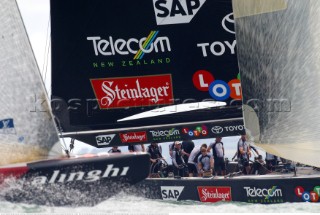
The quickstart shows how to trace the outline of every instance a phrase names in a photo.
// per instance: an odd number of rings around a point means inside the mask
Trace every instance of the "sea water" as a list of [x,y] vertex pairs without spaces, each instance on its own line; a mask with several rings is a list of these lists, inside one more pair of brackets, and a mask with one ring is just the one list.
[[235,202],[204,203],[192,201],[176,201],[174,202],[158,200],[152,200],[134,196],[129,196],[121,193],[93,207],[63,207],[47,206],[17,203],[12,203],[4,201],[0,201],[0,213],[60,213],[67,214],[65,213],[76,214],[104,214],[108,213],[113,214],[158,214],[181,213],[261,213],[300,213],[311,212],[316,213],[320,211],[320,204],[316,203],[287,203],[267,205]]

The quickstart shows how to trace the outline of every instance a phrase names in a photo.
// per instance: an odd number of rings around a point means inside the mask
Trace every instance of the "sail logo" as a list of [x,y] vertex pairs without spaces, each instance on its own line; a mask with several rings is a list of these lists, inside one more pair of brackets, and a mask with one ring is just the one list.
[[141,131],[143,132],[136,132],[122,133],[118,134],[120,135],[121,142],[124,143],[131,143],[142,142],[146,142],[147,140],[147,135],[145,131]]
[[16,134],[15,128],[14,126],[14,122],[12,118],[8,118],[10,119],[6,119],[0,120],[0,134]]
[[232,201],[231,188],[232,187],[218,187],[210,186],[206,187],[204,186],[200,186],[198,187],[197,187],[199,198],[201,202],[210,202],[227,201]]
[[278,203],[283,202],[282,196],[283,198],[282,190],[277,186],[273,186],[270,188],[266,188],[248,187],[244,187],[245,192],[246,190],[246,195],[249,199],[248,198],[248,202],[255,203]]
[[205,2],[207,0],[153,0],[153,3],[154,9],[157,25],[166,25],[175,24],[190,23],[190,22],[198,12]]
[[209,71],[205,70],[197,70],[193,75],[192,82],[193,80],[194,87],[203,92],[208,91],[211,97],[217,101],[222,101],[226,100],[230,98],[237,100],[241,100],[242,98],[242,92],[241,83],[239,78],[235,79],[233,79],[228,82],[221,80],[216,80],[215,78]]
[[203,125],[202,126],[198,126],[194,129],[190,129],[186,127],[184,128],[182,128],[182,133],[191,137],[195,137],[206,136],[208,135],[208,130],[207,126]]
[[165,74],[163,75],[142,76],[128,77],[107,78],[97,79],[91,79],[91,83],[99,105],[100,109],[124,108],[129,107],[136,107],[151,106],[169,104],[174,104],[172,81],[171,74]]
[[161,191],[162,199],[165,200],[172,201],[176,201],[180,198],[179,197],[184,189],[184,186],[161,186]]
[[98,146],[106,146],[110,144],[113,139],[115,135],[116,134],[112,134],[108,135],[102,135],[96,136],[96,142]]
[[[206,58],[207,56],[208,58],[208,54],[212,54],[214,56],[222,56],[227,53],[228,54],[235,55],[236,51],[236,40],[235,37],[233,41],[229,41],[225,40],[226,41],[221,41],[207,42],[197,43],[197,47],[201,49],[202,56]],[[221,24],[223,29],[227,32],[233,34],[235,34],[233,13],[230,13],[225,16],[222,20]]]
[[141,60],[145,54],[148,54],[154,52],[156,53],[161,52],[171,52],[170,42],[169,38],[165,36],[161,37],[158,37],[159,31],[151,31],[148,36],[140,39],[134,38],[130,38],[127,40],[121,38],[115,39],[110,35],[108,39],[104,39],[99,36],[93,36],[87,37],[87,40],[92,42],[94,53],[96,57],[100,55],[105,56],[113,56],[118,54],[121,55],[127,55],[131,54],[134,55],[134,60]]
[[317,202],[319,201],[320,191],[320,186],[315,186],[312,191],[305,191],[304,187],[298,186],[295,188],[295,193],[297,197],[301,198],[304,202]]
[[114,165],[113,164],[109,164],[104,171],[100,170],[94,170],[87,172],[80,171],[76,172],[67,173],[63,173],[59,170],[54,170],[52,175],[48,177],[46,176],[38,176],[34,178],[33,179],[31,183],[34,185],[48,184],[59,183],[65,183],[77,181],[92,182],[100,180],[104,178],[112,178],[117,177],[126,176],[130,168],[130,167],[127,166],[122,168],[114,167]]
[[170,128],[172,129],[160,130],[151,130],[149,131],[151,134],[154,142],[155,141],[168,141],[181,139],[180,131],[179,130],[175,128]]

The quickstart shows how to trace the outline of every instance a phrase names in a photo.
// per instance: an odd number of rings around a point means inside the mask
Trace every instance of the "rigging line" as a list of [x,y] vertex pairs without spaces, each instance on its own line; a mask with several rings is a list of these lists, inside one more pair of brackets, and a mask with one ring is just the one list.
[[[63,140],[62,141],[61,147],[64,152],[69,151],[69,150],[65,142],[65,138],[59,138]],[[60,134],[62,133],[60,132],[59,132]]]
[[[49,39],[49,43],[47,51],[46,62],[45,76],[43,77],[45,78],[44,83],[45,81],[47,76],[48,70],[48,64],[49,66],[48,60],[49,62],[48,58],[49,60],[49,55],[51,44],[51,40]],[[50,93],[52,92],[48,91],[48,89],[46,89],[49,96],[50,96]],[[51,89],[51,83],[50,81],[50,86],[49,90]],[[52,35],[50,33],[49,37]]]
[[[48,61],[48,52],[51,40],[49,40],[49,34],[50,34],[51,36],[51,32],[49,33],[50,29],[50,14],[49,16],[47,28],[46,39],[46,41],[44,55],[43,59],[44,59],[42,70],[42,72],[40,73],[44,74],[43,79],[44,85],[46,82],[47,67]],[[46,71],[44,71],[45,69],[46,67]]]

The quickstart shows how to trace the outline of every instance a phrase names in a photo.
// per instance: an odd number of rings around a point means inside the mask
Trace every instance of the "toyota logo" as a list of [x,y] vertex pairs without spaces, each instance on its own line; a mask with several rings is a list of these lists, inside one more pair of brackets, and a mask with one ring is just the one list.
[[230,33],[233,34],[235,34],[234,28],[234,24],[233,13],[231,13],[227,15],[223,18],[222,22],[222,26],[224,29],[225,30]]
[[221,134],[223,132],[223,128],[220,126],[215,126],[213,127],[212,127],[211,131],[213,132],[211,133],[217,134]]

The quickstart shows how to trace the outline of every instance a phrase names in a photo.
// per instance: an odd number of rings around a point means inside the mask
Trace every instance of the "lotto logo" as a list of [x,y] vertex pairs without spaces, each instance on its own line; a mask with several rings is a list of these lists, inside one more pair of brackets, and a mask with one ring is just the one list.
[[198,126],[194,129],[184,128],[182,129],[182,133],[190,136],[191,137],[207,136],[208,134],[208,128],[204,125],[200,126]]
[[308,202],[317,202],[319,201],[320,191],[320,186],[315,186],[313,190],[309,192],[310,191],[305,191],[304,187],[298,186],[295,188],[295,192],[296,196],[301,197],[303,201]]
[[192,82],[193,80],[194,87],[201,91],[206,92],[204,91],[209,91],[210,96],[217,101],[222,101],[226,100],[230,98],[237,100],[241,100],[242,96],[242,92],[240,80],[238,79],[233,79],[228,82],[228,83],[222,80],[216,80],[214,76],[208,71],[204,70],[197,70],[193,75]]

